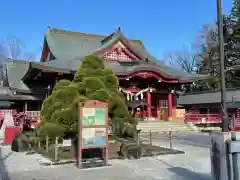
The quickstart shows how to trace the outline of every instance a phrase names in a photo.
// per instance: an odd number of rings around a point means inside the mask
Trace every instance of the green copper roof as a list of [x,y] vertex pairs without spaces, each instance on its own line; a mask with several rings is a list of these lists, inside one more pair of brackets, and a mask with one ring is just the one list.
[[13,89],[17,89],[22,90],[27,92],[30,91],[28,87],[22,80],[22,79],[25,75],[28,72],[30,63],[25,61],[12,61],[6,64],[7,68],[6,66],[7,70],[7,75],[9,87],[11,87]]
[[126,44],[129,49],[136,55],[141,59],[138,60],[139,64],[131,66],[124,66],[118,62],[105,61],[105,65],[113,70],[117,74],[127,74],[135,71],[136,70],[152,70],[159,73],[167,78],[171,78],[179,80],[179,82],[191,81],[195,81],[204,77],[185,72],[176,70],[163,64],[150,54],[146,49],[143,44],[140,40],[127,40],[124,36],[119,29],[114,33],[109,36],[96,35],[92,34],[74,32],[56,29],[52,28],[49,32],[45,33],[45,42],[49,47],[52,53],[56,58],[56,60],[45,62],[37,62],[15,61],[7,64],[7,72],[9,87],[14,89],[18,89],[22,91],[30,92],[29,87],[22,80],[31,69],[39,69],[52,72],[72,73],[77,70],[81,63],[81,60],[86,56],[100,51],[106,48],[110,47],[120,40]]
[[[59,60],[69,60],[73,59],[77,57],[84,57],[94,52],[98,49],[102,48],[102,46],[107,46],[108,42],[107,44],[101,42],[109,36],[98,35],[83,33],[74,32],[52,28],[50,31],[45,33],[45,39],[53,55]],[[140,45],[142,41],[136,40],[130,40],[130,43],[134,45]]]
[[[150,54],[143,45],[142,41],[138,40],[127,40],[124,36],[119,29],[114,33],[109,36],[96,35],[92,34],[74,32],[52,28],[50,31],[45,34],[46,41],[52,53],[57,59],[53,61],[43,63],[43,64],[52,68],[67,69],[75,71],[79,65],[82,58],[90,54],[100,51],[105,48],[114,44],[119,40],[123,40],[129,42],[130,49],[143,58],[139,61],[145,61],[147,58],[149,66],[153,66],[164,74],[169,77],[174,77],[180,80],[192,80],[194,81],[202,77],[198,75],[176,70],[163,64]],[[106,63],[108,67],[108,65],[116,72],[125,72],[133,70],[138,67],[122,67],[121,65],[115,63]],[[148,65],[142,65],[144,67]]]

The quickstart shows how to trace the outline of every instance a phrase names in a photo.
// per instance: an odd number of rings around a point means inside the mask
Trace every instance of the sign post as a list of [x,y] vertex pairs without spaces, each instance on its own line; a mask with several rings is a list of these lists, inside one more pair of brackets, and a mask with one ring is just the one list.
[[79,108],[79,119],[78,128],[79,132],[78,149],[78,166],[79,168],[83,168],[83,160],[82,153],[84,149],[89,149],[98,148],[102,149],[104,161],[104,163],[107,167],[108,163],[108,104],[95,100],[90,100],[86,102],[84,106]]

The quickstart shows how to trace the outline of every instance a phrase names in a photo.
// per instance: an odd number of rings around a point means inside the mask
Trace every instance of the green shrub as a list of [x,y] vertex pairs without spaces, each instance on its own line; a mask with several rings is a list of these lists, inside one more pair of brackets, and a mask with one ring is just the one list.
[[40,136],[46,136],[46,135],[50,137],[51,138],[60,137],[58,136],[63,136],[64,134],[65,129],[64,126],[59,125],[61,124],[50,123],[46,122],[48,123],[44,123],[39,129],[39,132],[38,132]]
[[[115,124],[120,127],[119,132],[123,132],[125,134],[132,134],[127,131],[131,131],[129,127],[124,127],[124,123],[131,123],[130,118],[127,107],[125,103],[123,94],[118,90],[118,79],[114,72],[110,69],[104,67],[103,59],[92,55],[85,57],[81,64],[81,65],[75,74],[72,82],[68,80],[60,80],[55,86],[51,95],[43,102],[41,110],[42,120],[39,130],[40,134],[45,134],[53,136],[61,135],[66,132],[77,131],[78,112],[78,108],[83,105],[88,99],[95,100],[99,100],[108,103],[109,113],[109,118],[113,120],[113,124]],[[50,131],[53,129],[57,129],[52,132]]]
[[70,81],[65,79],[61,79],[63,80],[58,81],[58,84],[57,82],[53,89],[53,91],[55,91],[65,87],[70,86],[68,85],[72,82]]

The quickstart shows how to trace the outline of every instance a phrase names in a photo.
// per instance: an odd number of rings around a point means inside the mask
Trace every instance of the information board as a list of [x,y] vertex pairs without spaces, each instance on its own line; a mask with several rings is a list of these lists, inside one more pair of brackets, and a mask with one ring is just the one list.
[[95,148],[99,148],[103,149],[104,155],[104,161],[107,166],[108,152],[108,105],[109,104],[94,100],[90,100],[86,102],[84,106],[79,108],[79,152],[79,161],[79,168],[82,168],[82,150],[85,149]]
[[82,108],[82,117],[83,115],[82,119],[83,117],[82,124],[83,126],[98,125],[106,125],[106,108]]
[[104,128],[86,128],[82,129],[82,146],[84,150],[84,148],[93,147],[102,146],[106,146],[106,129]]

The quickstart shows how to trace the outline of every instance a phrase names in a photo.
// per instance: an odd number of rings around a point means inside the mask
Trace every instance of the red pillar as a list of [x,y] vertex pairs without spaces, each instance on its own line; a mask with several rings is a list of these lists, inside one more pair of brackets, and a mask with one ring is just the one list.
[[175,94],[172,94],[172,109],[176,109],[177,107],[177,99]]
[[146,92],[147,105],[149,105],[147,108],[147,114],[148,118],[151,118],[152,116],[151,107],[150,107],[152,102],[151,101],[151,94],[149,90]]
[[173,105],[172,98],[172,93],[169,93],[168,96],[168,120],[172,120],[172,109]]

